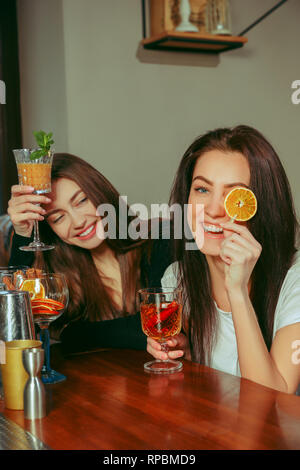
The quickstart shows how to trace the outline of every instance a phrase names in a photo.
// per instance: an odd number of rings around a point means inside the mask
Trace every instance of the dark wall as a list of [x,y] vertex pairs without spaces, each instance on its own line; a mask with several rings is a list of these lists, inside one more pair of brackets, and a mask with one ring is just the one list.
[[0,213],[5,213],[7,209],[7,203],[10,197],[10,187],[17,182],[17,177],[16,166],[13,155],[12,149],[17,148],[22,148],[21,118],[20,99],[19,65],[18,58],[18,38],[17,19],[16,0],[0,0],[0,79],[4,81],[6,86],[6,104],[0,104],[0,205]]

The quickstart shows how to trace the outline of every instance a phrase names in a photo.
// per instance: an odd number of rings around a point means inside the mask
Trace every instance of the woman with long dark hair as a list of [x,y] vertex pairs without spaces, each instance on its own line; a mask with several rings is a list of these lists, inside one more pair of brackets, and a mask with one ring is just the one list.
[[[184,333],[168,342],[173,349],[168,354],[173,359],[186,353],[192,360],[232,374],[239,375],[272,388],[291,393],[295,392],[300,381],[300,367],[295,348],[300,347],[300,257],[296,247],[298,225],[289,184],[283,167],[274,149],[261,133],[249,126],[238,126],[209,132],[195,140],[185,153],[180,164],[171,193],[171,203],[191,204],[192,216],[189,224],[198,246],[196,250],[186,250],[186,239],[174,240],[175,259],[179,260],[167,269],[161,283],[169,287],[181,285],[185,296],[184,319]],[[224,198],[233,187],[249,187],[256,196],[258,203],[257,213],[247,222],[232,222],[224,209]],[[157,358],[166,359],[166,355],[155,341],[148,339],[148,351]],[[197,205],[203,208],[203,220],[196,226]]]
[[[15,232],[9,265],[34,265],[49,272],[59,272],[65,275],[70,293],[70,301],[67,311],[51,325],[51,336],[61,340],[66,351],[76,351],[99,347],[121,347],[146,348],[146,341],[141,329],[136,303],[136,292],[141,287],[157,285],[165,269],[170,263],[169,240],[155,240],[139,238],[135,240],[129,237],[128,230],[130,224],[136,217],[128,215],[128,208],[116,190],[104,176],[89,164],[80,158],[71,154],[61,153],[54,155],[51,175],[52,183],[52,191],[49,196],[33,194],[33,188],[17,185],[12,187],[12,194],[8,211],[13,223]],[[31,236],[34,220],[40,220],[40,230],[43,241],[55,246],[55,249],[39,253],[34,261],[31,253],[19,251],[19,247],[29,242],[23,238]],[[111,231],[111,235],[104,236],[102,223],[104,214],[96,211],[101,206],[115,211],[111,220],[113,227],[108,227]],[[119,238],[119,220],[126,217],[127,237]],[[121,203],[123,211],[120,216]],[[118,319],[113,322],[108,320]]]

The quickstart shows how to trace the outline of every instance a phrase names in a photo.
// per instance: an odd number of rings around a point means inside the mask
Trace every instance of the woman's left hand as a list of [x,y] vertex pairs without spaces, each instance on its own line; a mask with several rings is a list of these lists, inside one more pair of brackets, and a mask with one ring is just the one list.
[[261,253],[262,249],[261,245],[257,241],[250,232],[246,226],[245,226],[230,222],[220,224],[225,232],[229,233],[221,244],[220,256],[225,264],[225,285],[228,293],[232,292],[237,289],[243,290],[247,290],[250,277],[256,263]]

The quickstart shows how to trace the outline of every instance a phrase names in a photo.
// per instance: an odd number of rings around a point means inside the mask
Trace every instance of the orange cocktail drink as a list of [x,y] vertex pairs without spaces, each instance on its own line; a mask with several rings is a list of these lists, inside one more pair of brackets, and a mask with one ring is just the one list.
[[29,163],[17,163],[18,176],[19,180],[19,184],[24,185],[28,185],[34,187],[36,192],[41,193],[46,193],[51,191],[51,163],[38,163],[33,162]]
[[[17,149],[13,151],[17,167],[19,183],[22,186],[30,186],[34,188],[34,194],[43,194],[51,192],[51,171],[52,167],[53,153],[51,150],[35,149]],[[33,233],[34,237],[33,241],[28,245],[19,247],[20,250],[25,251],[46,251],[54,248],[54,245],[46,245],[40,240],[39,233],[38,221],[34,219],[34,229]]]
[[34,187],[35,193],[39,194],[51,192],[51,173],[53,154],[50,150],[49,152],[39,158],[31,159],[31,155],[37,151],[34,149],[21,149],[13,151],[17,165],[19,184],[22,185],[26,185]]

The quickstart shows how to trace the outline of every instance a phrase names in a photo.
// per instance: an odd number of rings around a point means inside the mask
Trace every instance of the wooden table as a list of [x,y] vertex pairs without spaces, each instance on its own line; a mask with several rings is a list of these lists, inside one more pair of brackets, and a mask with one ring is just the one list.
[[0,411],[20,426],[29,431],[52,449],[63,449],[67,450],[86,449],[126,450],[135,449],[159,450],[196,449],[300,449],[300,397],[284,394],[243,379],[186,361],[182,371],[168,376],[151,375],[144,372],[143,363],[150,358],[147,353],[140,351],[114,350],[62,357],[56,344],[52,356],[52,366],[67,376],[67,381],[46,387],[49,413],[44,419],[31,422],[25,419],[22,411],[6,410],[0,401]]

